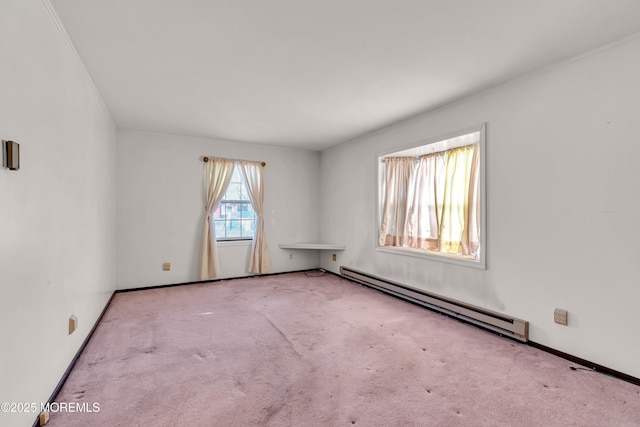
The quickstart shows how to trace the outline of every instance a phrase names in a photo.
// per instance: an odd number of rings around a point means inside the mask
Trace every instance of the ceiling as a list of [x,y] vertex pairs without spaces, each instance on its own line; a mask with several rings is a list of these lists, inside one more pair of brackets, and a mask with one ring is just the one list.
[[640,1],[634,0],[50,0],[118,127],[122,128],[321,150],[527,73],[640,32]]

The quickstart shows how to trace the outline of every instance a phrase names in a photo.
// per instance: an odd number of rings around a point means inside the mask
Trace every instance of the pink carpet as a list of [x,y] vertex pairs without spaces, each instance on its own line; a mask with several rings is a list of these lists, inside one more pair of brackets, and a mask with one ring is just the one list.
[[516,426],[640,426],[640,387],[596,372],[569,369],[577,365],[521,343],[509,340],[331,275],[313,278],[297,273],[116,294],[106,314],[55,401],[99,406],[99,412],[53,412],[48,426]]

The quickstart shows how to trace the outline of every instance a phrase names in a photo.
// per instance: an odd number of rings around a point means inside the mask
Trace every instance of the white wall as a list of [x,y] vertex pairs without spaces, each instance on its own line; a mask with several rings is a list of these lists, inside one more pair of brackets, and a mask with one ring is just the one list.
[[[320,267],[318,251],[295,251],[278,249],[278,243],[315,240],[319,239],[319,188],[320,156],[318,152],[189,137],[122,130],[117,133],[117,284],[120,289],[196,281],[204,215],[204,164],[201,158],[205,155],[267,162],[264,172],[265,190],[265,225],[271,260],[271,273]],[[238,243],[222,243],[218,245],[222,277],[246,276],[250,250],[250,242]],[[162,271],[162,262],[171,262],[171,271]]]
[[[322,266],[335,272],[343,264],[528,320],[531,340],[640,378],[640,343],[637,328],[640,323],[640,261],[640,196],[637,188],[640,180],[640,39],[635,39],[498,87],[321,153],[322,206],[321,231],[322,239],[346,244],[347,250],[338,254],[338,262],[333,262],[323,253]],[[375,155],[381,152],[482,123],[487,122],[487,188],[488,228],[486,234],[488,269],[484,271],[375,251]],[[562,326],[552,323],[555,306],[569,310],[569,326]]]
[[[0,402],[46,402],[115,288],[115,128],[93,87],[49,13],[46,4],[39,0],[2,0],[0,7],[0,138],[20,143],[21,167],[19,171],[0,170]],[[0,412],[0,426],[31,426],[38,413],[13,414]],[[79,318],[79,330],[68,336],[68,319],[73,313]]]

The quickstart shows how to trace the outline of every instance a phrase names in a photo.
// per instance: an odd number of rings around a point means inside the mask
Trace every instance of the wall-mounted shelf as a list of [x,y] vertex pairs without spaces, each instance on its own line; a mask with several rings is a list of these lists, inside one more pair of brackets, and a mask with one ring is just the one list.
[[321,242],[306,242],[302,243],[291,243],[279,244],[279,248],[284,249],[302,249],[325,250],[345,250],[345,245]]

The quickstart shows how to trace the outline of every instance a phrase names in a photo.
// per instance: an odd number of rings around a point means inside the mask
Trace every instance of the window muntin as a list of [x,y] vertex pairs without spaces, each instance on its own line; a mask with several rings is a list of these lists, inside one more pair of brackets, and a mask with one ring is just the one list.
[[212,221],[213,221],[215,229],[216,240],[220,241],[239,240],[249,240],[253,239],[255,233],[256,215],[251,203],[245,183],[238,167],[235,166],[231,180],[223,198],[214,212]]
[[[484,125],[418,145],[378,156],[378,250],[432,259],[479,268],[485,268],[485,257],[481,232],[485,231],[485,210],[482,198],[484,182]],[[402,172],[397,175],[389,175],[388,167],[393,164],[392,168]]]

